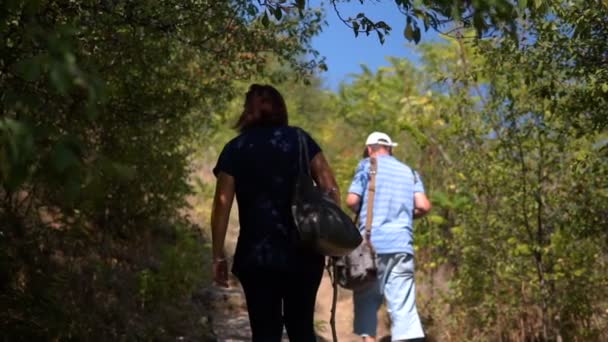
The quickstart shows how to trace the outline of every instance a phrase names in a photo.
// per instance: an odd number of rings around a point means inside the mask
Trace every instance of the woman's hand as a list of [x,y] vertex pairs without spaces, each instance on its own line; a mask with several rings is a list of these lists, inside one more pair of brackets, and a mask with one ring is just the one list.
[[213,275],[215,284],[222,287],[229,287],[228,278],[228,267],[226,259],[218,259],[213,261]]

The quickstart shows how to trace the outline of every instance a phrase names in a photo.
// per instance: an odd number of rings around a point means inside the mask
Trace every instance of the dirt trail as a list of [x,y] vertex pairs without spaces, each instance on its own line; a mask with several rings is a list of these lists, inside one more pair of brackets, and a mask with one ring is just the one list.
[[[336,329],[339,342],[357,342],[361,341],[360,337],[353,333],[353,311],[352,292],[338,287],[338,298],[336,308]],[[318,292],[315,313],[315,321],[324,323],[316,328],[320,341],[332,341],[332,335],[330,323],[333,290],[330,278],[327,272],[325,272]],[[387,317],[385,311],[381,310],[379,318],[378,335],[381,338],[389,334],[387,328]]]
[[[332,341],[332,333],[330,324],[331,310],[333,291],[330,278],[325,271],[318,293],[315,314],[315,320],[323,325],[317,325],[317,332],[321,341]],[[360,341],[359,337],[353,333],[353,315],[352,292],[339,288],[338,291],[338,298],[336,308],[336,326],[338,341],[343,342],[351,342]]]
[[[205,291],[205,296],[213,308],[210,319],[211,327],[219,342],[251,341],[251,334],[244,296],[238,282],[233,280],[229,289],[210,288]],[[330,323],[331,306],[333,291],[329,275],[325,271],[318,293],[315,314],[316,329],[319,341],[332,341],[332,335]],[[339,289],[337,305],[336,325],[339,342],[357,342],[361,339],[352,332],[353,313],[352,294],[349,290]],[[381,311],[379,323],[379,337],[387,336],[386,321],[386,314]],[[284,341],[289,341],[285,336]]]

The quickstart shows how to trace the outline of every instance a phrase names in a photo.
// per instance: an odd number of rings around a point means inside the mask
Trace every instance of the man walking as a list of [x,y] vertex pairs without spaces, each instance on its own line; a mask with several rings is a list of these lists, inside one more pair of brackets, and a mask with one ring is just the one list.
[[367,137],[366,146],[368,157],[362,160],[357,167],[347,198],[347,205],[355,212],[360,211],[360,231],[364,231],[367,214],[369,186],[373,159],[376,171],[373,201],[372,206],[371,243],[376,253],[376,264],[378,269],[377,282],[363,290],[354,292],[354,329],[356,334],[362,336],[364,342],[376,342],[377,312],[385,297],[391,322],[391,333],[392,341],[424,339],[424,335],[415,302],[413,230],[413,219],[426,215],[432,206],[425,194],[422,181],[415,171],[392,156],[392,148],[397,146],[386,133],[374,132]]

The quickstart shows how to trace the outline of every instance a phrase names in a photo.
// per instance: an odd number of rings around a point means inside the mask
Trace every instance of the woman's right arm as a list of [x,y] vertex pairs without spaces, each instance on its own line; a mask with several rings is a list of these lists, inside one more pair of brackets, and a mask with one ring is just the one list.
[[341,205],[340,192],[338,186],[333,173],[329,165],[322,152],[318,152],[314,157],[311,162],[311,169],[313,178],[318,185],[326,192],[329,194],[336,204]]
[[222,286],[228,286],[228,278],[226,257],[224,253],[224,247],[230,213],[235,193],[235,182],[233,177],[224,172],[219,172],[217,178],[216,189],[212,207],[211,220],[212,246],[212,254],[214,270],[214,277],[216,282]]

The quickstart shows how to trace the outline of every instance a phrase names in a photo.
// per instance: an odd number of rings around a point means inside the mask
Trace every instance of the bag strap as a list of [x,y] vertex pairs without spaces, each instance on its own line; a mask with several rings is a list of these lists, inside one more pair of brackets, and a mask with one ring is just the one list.
[[306,143],[304,134],[300,128],[296,128],[298,138],[299,150],[299,173],[303,173],[306,174],[311,175],[310,165],[309,160],[309,156],[307,143]]
[[370,180],[368,188],[367,211],[365,227],[365,237],[371,247],[371,232],[373,217],[373,210],[376,188],[377,161],[377,158],[373,157],[370,157]]
[[[336,310],[338,293],[337,272],[337,267],[335,257],[331,257],[330,262],[333,273],[333,277],[330,271],[330,279],[332,283],[333,290],[331,310],[330,323],[332,334],[332,342],[338,342],[336,324]],[[329,272],[329,267],[328,270]]]

